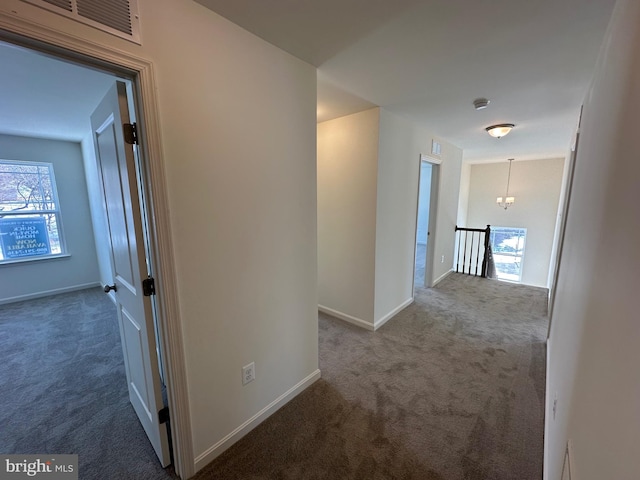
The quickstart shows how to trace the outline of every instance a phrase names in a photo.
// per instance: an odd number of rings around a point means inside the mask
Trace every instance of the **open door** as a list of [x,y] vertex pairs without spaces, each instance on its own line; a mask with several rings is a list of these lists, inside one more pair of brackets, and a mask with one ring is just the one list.
[[432,173],[433,165],[421,159],[420,166],[418,197],[418,209],[416,233],[414,276],[414,286],[421,288],[428,286],[429,280],[427,265],[431,262],[427,254],[427,249],[430,243],[430,214],[431,192]]
[[414,262],[414,293],[416,288],[433,287],[433,277],[435,246],[432,235],[435,231],[439,185],[439,178],[440,160],[421,154],[419,170],[418,197]]
[[91,124],[103,189],[110,237],[109,241],[114,280],[112,285],[105,286],[105,292],[112,292],[115,300],[124,356],[130,401],[163,467],[170,464],[170,455],[166,419],[160,419],[160,411],[164,408],[154,332],[154,322],[152,304],[149,296],[151,285],[142,283],[148,278],[147,262],[144,245],[143,226],[136,173],[134,146],[125,142],[124,125],[130,123],[125,83],[116,81],[91,116]]

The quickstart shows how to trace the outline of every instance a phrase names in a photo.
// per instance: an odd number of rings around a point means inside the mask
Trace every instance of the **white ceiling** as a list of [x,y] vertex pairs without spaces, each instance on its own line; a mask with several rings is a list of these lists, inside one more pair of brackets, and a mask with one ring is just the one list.
[[[266,40],[318,67],[318,121],[323,121],[377,106],[414,120],[437,135],[464,149],[465,161],[473,162],[558,157],[566,154],[615,0],[196,0]],[[88,132],[88,117],[115,77],[53,59],[41,54],[0,42],[0,132],[78,140]],[[509,136],[497,140],[488,136],[483,128],[494,123],[516,123],[516,127]],[[475,112],[471,102],[479,96],[491,99],[489,108]]]
[[[496,161],[514,157],[518,160],[564,156],[567,152],[615,0],[195,0],[266,40],[319,68],[318,117],[320,122],[377,105],[423,124],[429,130],[464,149],[466,162]],[[490,138],[483,129],[494,123],[513,123],[517,126],[509,136],[499,139]],[[472,103],[476,97],[487,97],[492,101],[487,109],[475,112]]]
[[43,54],[0,42],[0,122],[0,133],[78,141],[90,133],[89,117],[92,112],[114,81],[115,77],[101,72],[51,58]]

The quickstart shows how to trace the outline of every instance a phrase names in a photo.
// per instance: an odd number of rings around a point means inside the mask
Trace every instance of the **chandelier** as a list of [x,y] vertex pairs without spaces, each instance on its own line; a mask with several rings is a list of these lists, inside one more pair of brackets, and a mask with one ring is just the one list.
[[515,203],[515,197],[509,195],[509,187],[510,183],[511,167],[513,159],[508,159],[509,163],[509,168],[508,177],[505,196],[504,197],[500,196],[496,198],[496,204],[500,207],[506,209]]

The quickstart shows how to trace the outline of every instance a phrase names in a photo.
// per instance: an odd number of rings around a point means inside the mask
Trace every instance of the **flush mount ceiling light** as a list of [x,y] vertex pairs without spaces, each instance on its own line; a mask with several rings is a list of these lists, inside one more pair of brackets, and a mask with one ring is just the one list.
[[499,124],[490,126],[485,129],[491,136],[496,138],[500,138],[506,135],[514,128],[515,124]]

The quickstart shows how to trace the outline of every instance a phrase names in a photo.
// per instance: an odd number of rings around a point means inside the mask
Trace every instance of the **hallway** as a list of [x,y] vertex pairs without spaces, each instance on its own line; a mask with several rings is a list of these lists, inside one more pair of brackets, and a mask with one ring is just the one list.
[[415,302],[376,332],[369,332],[322,314],[320,318],[320,364],[323,378],[284,407],[197,475],[196,479],[386,479],[395,478],[429,480],[540,480],[542,476],[545,363],[545,340],[547,324],[546,290],[456,274],[452,274],[433,289],[418,289]]

